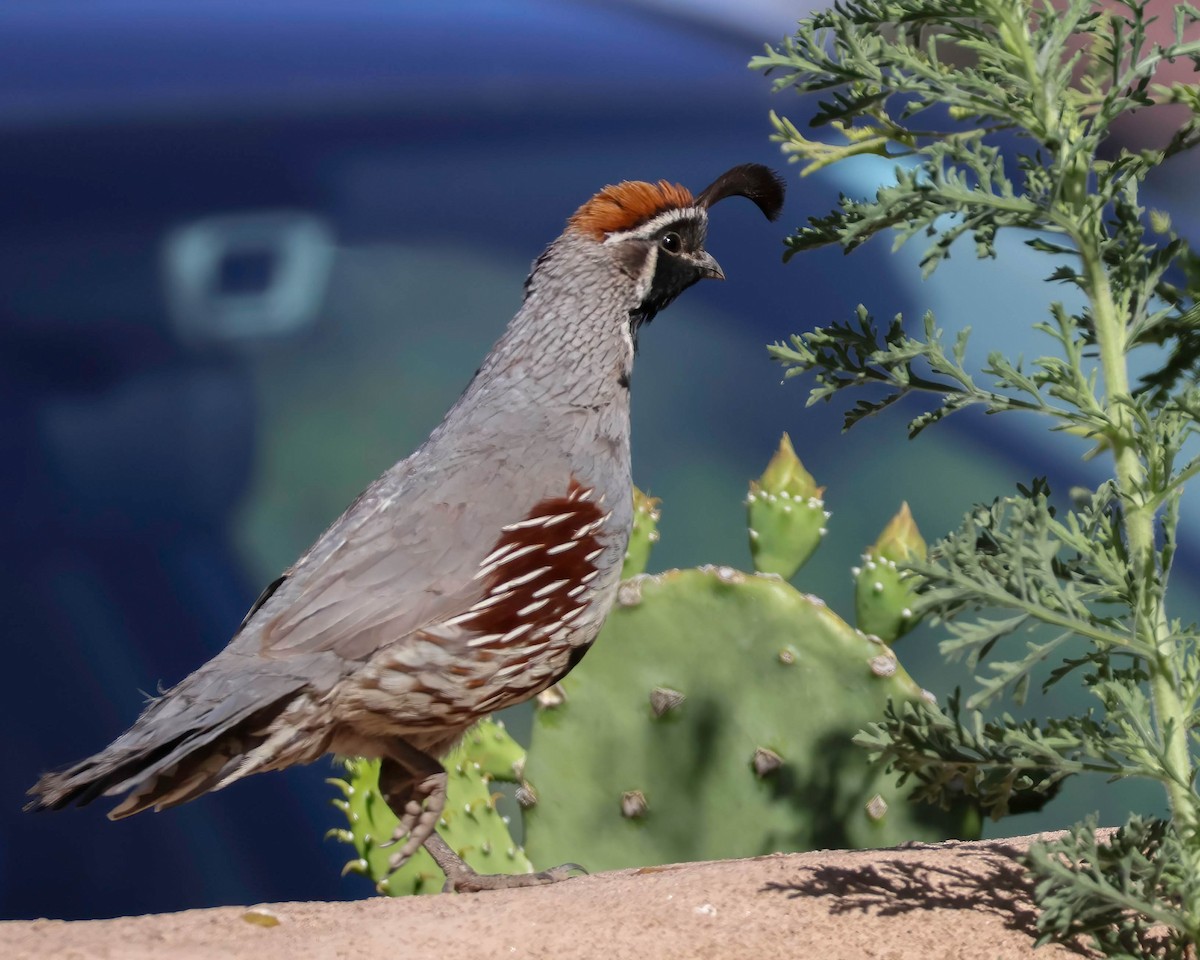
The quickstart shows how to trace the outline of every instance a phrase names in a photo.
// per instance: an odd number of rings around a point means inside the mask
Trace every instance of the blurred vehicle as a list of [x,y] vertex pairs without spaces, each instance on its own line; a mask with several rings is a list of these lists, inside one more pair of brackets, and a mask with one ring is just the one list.
[[[767,82],[745,69],[746,60],[803,14],[775,2],[681,4],[468,0],[452,5],[354,0],[194,0],[188,4],[127,0],[11,0],[0,8],[0,528],[7,692],[0,704],[6,747],[0,781],[0,916],[80,917],[138,913],[234,902],[342,898],[371,892],[359,878],[339,878],[348,851],[320,838],[336,822],[325,764],[258,778],[165,814],[105,823],[103,804],[52,815],[22,815],[23,793],[42,770],[94,752],[133,721],[145,698],[179,679],[226,643],[254,598],[377,474],[420,442],[450,404],[518,305],[527,267],[578,204],[608,181],[668,178],[697,188],[736,162],[782,163],[768,140],[768,107],[800,115],[796,99],[772,103]],[[656,565],[747,561],[739,498],[786,428],[835,509],[833,533],[807,588],[848,609],[849,566],[905,497],[928,535],[952,526],[972,500],[1028,478],[1028,439],[1014,434],[986,441],[953,426],[910,449],[896,419],[841,437],[838,409],[804,410],[804,388],[781,389],[763,343],[851,314],[858,301],[919,317],[934,289],[914,287],[912,263],[876,243],[847,260],[831,250],[782,266],[780,237],[749,205],[716,214],[709,245],[730,279],[692,292],[644,336],[634,384],[634,474],[666,507]],[[783,230],[830,206],[839,191],[870,190],[884,166],[791,182]],[[980,289],[993,284],[1005,309],[1020,309],[1013,275],[966,268],[943,306],[979,314]],[[933,689],[943,669],[933,648],[904,655],[911,670]]]

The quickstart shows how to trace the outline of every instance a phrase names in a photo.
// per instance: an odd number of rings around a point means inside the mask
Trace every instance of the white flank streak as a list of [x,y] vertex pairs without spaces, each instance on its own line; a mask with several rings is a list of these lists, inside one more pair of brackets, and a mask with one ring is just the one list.
[[579,501],[585,501],[589,500],[594,492],[592,488],[583,488],[574,496],[574,500]]
[[503,590],[510,591],[535,579],[543,575],[551,570],[551,566],[543,566],[531,571],[530,571],[518,577],[508,580],[497,586],[496,590]]
[[503,645],[511,642],[530,630],[533,626],[533,623],[525,623],[507,632],[501,637],[499,642]]
[[480,562],[481,568],[490,564],[496,561],[503,555],[516,548],[516,545],[509,543],[501,546],[495,550]]
[[574,548],[578,545],[575,540],[569,540],[546,549],[547,555],[556,555],[567,551]]
[[593,570],[581,578],[583,584],[589,583],[598,576],[600,570]]
[[494,676],[499,677],[504,677],[516,673],[523,672],[528,668],[528,664],[524,662],[518,662],[502,668],[496,671]]
[[467,643],[467,647],[477,647],[487,645],[501,639],[501,634],[492,633],[472,638]]
[[584,612],[585,608],[580,607],[566,613],[559,618],[565,623],[569,623],[579,617]]
[[536,600],[517,611],[517,616],[525,616],[545,606],[550,602],[548,598]]
[[567,513],[562,513],[545,517],[541,519],[542,524],[547,527],[555,525],[560,523],[575,516],[572,511]]
[[573,598],[577,596],[585,590],[587,589],[586,583],[581,583],[567,592],[567,596]]
[[506,599],[510,596],[512,591],[506,591],[502,593],[496,592],[478,601],[471,607],[471,611],[479,611],[491,606]]
[[529,518],[503,526],[501,529],[504,532],[509,532],[541,525],[545,524],[546,518],[541,516]]
[[534,591],[531,595],[535,598],[540,598],[560,589],[569,582],[566,580],[556,580]]
[[533,545],[526,545],[503,557],[490,563],[485,562],[473,578],[473,580],[478,580],[492,573],[503,564],[510,562],[538,549],[539,545],[535,544]]
[[529,517],[528,520],[519,520],[515,523],[505,523],[503,527],[499,527],[506,533],[511,533],[515,530],[522,530],[528,527],[537,527],[541,522],[541,517]]
[[585,561],[590,563],[604,552],[604,548],[601,547],[591,552],[584,557]]

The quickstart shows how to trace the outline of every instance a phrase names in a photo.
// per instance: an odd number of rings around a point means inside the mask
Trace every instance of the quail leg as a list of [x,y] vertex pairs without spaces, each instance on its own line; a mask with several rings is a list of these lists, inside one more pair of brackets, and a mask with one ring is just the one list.
[[382,760],[380,769],[379,786],[381,794],[399,822],[389,844],[405,840],[403,846],[389,858],[389,868],[394,871],[405,864],[433,832],[446,802],[446,772],[436,760],[406,744],[393,747],[393,755]]
[[472,892],[547,884],[568,878],[574,873],[587,873],[581,865],[569,863],[534,874],[478,874],[440,837],[435,828],[445,804],[447,779],[444,767],[435,759],[401,740],[392,744],[391,755],[382,759],[379,780],[380,792],[399,822],[390,843],[405,842],[400,850],[389,858],[389,868],[397,870],[423,845],[447,877],[443,892]]

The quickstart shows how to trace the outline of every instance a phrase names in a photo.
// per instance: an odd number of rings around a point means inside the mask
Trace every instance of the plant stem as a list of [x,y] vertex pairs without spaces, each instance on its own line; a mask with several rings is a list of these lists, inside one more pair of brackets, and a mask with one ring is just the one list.
[[[1079,152],[1067,166],[1068,174],[1058,201],[1069,209],[1068,228],[1080,255],[1105,384],[1104,406],[1113,426],[1111,440],[1117,483],[1124,505],[1124,532],[1138,587],[1132,630],[1144,636],[1152,653],[1146,660],[1155,724],[1161,744],[1147,744],[1152,749],[1160,748],[1166,773],[1164,783],[1175,824],[1196,865],[1200,835],[1200,815],[1194,790],[1195,776],[1188,740],[1190,710],[1181,696],[1163,594],[1155,588],[1158,576],[1154,528],[1158,499],[1145,489],[1146,471],[1133,442],[1134,423],[1127,404],[1130,394],[1127,358],[1127,326],[1118,309],[1099,249],[1103,226],[1086,212],[1082,200],[1092,159]],[[1047,133],[1056,129],[1064,158],[1081,132],[1077,121],[1058,110],[1059,90],[1047,90],[1048,77],[1040,71],[1026,26],[1028,13],[1024,6],[1000,9],[1000,36],[1020,57],[1034,97],[1033,106]],[[1022,12],[1019,22],[1011,18],[1015,8]]]
[[1156,500],[1144,492],[1145,469],[1132,442],[1132,417],[1124,402],[1129,396],[1126,327],[1119,316],[1108,277],[1093,238],[1081,231],[1075,238],[1078,244],[1106,388],[1105,406],[1114,428],[1111,440],[1118,486],[1124,501],[1124,527],[1131,561],[1141,585],[1133,629],[1145,634],[1154,653],[1146,661],[1155,720],[1167,773],[1164,784],[1176,824],[1188,847],[1195,843],[1199,826],[1194,789],[1194,772],[1187,739],[1189,712],[1180,695],[1174,668],[1175,660],[1163,599],[1152,587],[1158,575],[1155,553],[1154,521]]

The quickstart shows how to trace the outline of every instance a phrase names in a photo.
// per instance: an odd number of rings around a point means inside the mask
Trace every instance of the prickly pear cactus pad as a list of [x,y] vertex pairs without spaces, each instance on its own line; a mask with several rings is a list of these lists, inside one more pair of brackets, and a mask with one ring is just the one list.
[[[506,822],[497,811],[491,781],[515,781],[525,753],[498,722],[486,719],[472,728],[444,763],[449,775],[446,806],[437,830],[470,866],[482,873],[527,873],[533,870],[523,850],[513,842]],[[378,893],[393,895],[441,892],[445,877],[423,847],[399,871],[390,871],[389,858],[400,846],[381,846],[391,838],[398,822],[378,791],[379,760],[345,759],[346,777],[329,780],[342,794],[332,802],[346,815],[348,827],[329,830],[329,836],[353,846],[357,855],[346,863],[343,873],[360,873],[375,882]]]
[[975,835],[979,822],[972,810],[940,811],[908,802],[894,777],[873,766],[851,740],[868,723],[881,717],[888,698],[903,700],[924,696],[886,645],[848,626],[818,599],[804,595],[777,577],[709,567],[632,578],[621,586],[619,604],[587,659],[538,708],[524,776],[535,804],[525,809],[526,851],[538,867],[574,859],[592,870],[819,848],[887,846],[904,841]]

